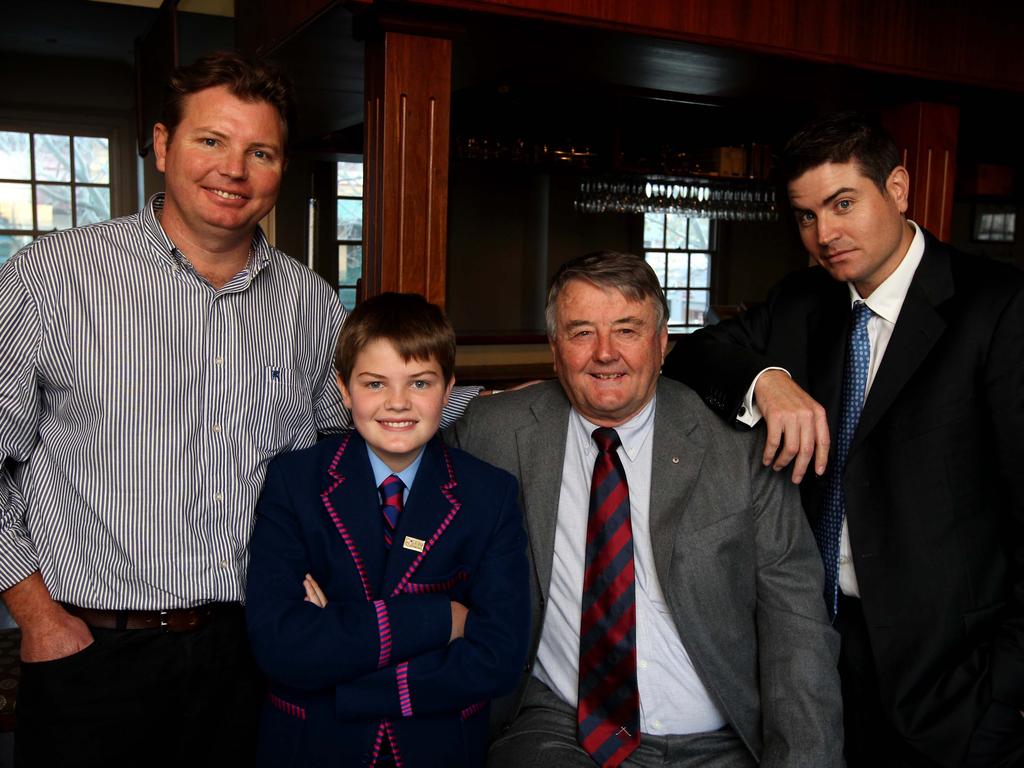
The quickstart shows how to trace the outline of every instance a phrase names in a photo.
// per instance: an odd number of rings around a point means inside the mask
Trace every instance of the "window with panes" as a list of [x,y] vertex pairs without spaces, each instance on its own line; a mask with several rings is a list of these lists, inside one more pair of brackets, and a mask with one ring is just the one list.
[[338,288],[340,301],[348,310],[355,307],[357,283],[362,274],[362,242],[363,166],[361,162],[349,162],[343,161],[337,163],[336,238],[338,250]]
[[654,270],[665,293],[669,309],[669,333],[688,333],[706,324],[706,316],[710,308],[711,276],[712,262],[715,250],[715,228],[712,219],[690,217],[673,213],[646,213],[644,217],[644,257]]
[[110,140],[105,136],[76,135],[71,133],[0,130],[0,264],[36,237],[51,231],[102,221],[111,218]]

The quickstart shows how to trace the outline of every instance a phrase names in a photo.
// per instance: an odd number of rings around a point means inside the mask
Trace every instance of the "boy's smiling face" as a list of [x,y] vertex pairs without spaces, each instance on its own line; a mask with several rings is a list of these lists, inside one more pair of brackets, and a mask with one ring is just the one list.
[[443,408],[448,400],[454,381],[445,382],[441,368],[435,359],[404,361],[389,341],[378,339],[366,345],[358,354],[347,384],[338,377],[338,384],[345,405],[351,411],[355,428],[384,463],[395,472],[405,469],[417,456],[421,448],[438,430]]

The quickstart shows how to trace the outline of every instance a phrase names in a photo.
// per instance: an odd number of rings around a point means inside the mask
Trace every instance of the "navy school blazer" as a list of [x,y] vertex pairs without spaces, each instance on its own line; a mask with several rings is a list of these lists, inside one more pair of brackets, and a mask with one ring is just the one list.
[[[444,444],[438,435],[429,441],[395,532],[393,549],[385,549],[378,495],[364,440],[355,431],[323,440],[311,448],[280,456],[271,463],[257,509],[246,593],[247,626],[255,658],[270,680],[259,736],[259,764],[279,766],[374,766],[386,739],[400,768],[483,766],[488,744],[489,699],[514,690],[526,657],[530,626],[526,541],[518,501],[517,481],[510,474]],[[451,599],[469,607],[464,637],[449,644]],[[304,601],[303,576],[309,571],[329,599],[325,610]]]

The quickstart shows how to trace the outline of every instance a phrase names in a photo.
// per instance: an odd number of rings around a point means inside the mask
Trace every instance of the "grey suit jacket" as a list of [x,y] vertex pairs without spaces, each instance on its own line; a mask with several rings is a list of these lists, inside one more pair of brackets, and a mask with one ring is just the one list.
[[[663,378],[658,383],[652,461],[650,528],[657,573],[677,628],[696,669],[726,719],[763,766],[804,766],[816,768],[842,765],[842,723],[839,680],[836,670],[839,641],[828,621],[822,597],[822,565],[795,487],[760,464],[762,435],[728,429],[687,387]],[[551,576],[557,512],[570,406],[558,382],[547,382],[519,391],[476,400],[447,435],[455,444],[517,476],[530,544],[532,605],[532,646],[521,689],[503,713],[511,722],[536,655]]]

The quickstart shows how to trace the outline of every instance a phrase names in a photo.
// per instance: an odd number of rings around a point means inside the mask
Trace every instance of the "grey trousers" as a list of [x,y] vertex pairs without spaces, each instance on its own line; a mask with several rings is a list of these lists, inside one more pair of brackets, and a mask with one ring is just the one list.
[[[531,679],[520,711],[510,729],[492,743],[487,762],[488,768],[595,768],[595,763],[579,745],[576,738],[576,712],[537,679]],[[642,734],[640,745],[624,764],[622,768],[754,768],[758,763],[733,730],[727,727],[718,731],[685,735],[659,737]]]

